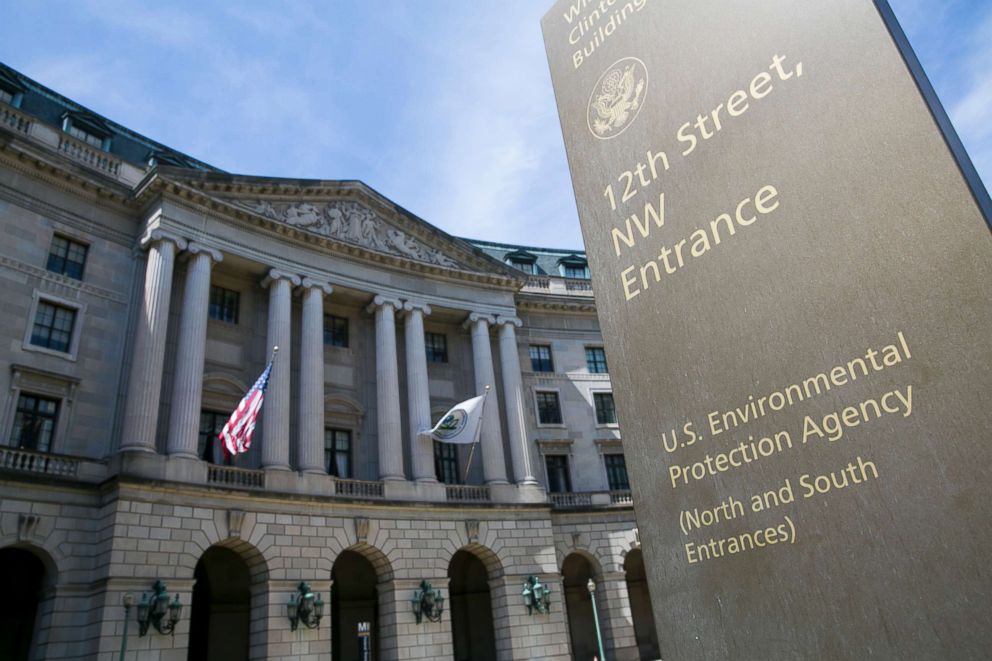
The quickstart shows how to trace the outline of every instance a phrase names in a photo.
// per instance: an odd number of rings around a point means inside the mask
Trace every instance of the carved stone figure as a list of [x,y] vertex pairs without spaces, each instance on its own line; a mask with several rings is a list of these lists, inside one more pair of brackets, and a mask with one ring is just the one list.
[[254,201],[232,200],[231,203],[264,217],[337,240],[427,263],[449,267],[458,267],[457,263],[439,251],[424,244],[417,239],[385,223],[370,209],[356,202],[349,201],[318,203],[309,202],[287,203],[258,200]]

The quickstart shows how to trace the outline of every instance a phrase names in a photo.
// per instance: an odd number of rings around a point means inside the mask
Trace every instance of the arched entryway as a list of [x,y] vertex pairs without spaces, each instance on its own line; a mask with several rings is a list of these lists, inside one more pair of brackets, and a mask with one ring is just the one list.
[[481,559],[470,551],[460,550],[453,555],[448,567],[449,587],[449,609],[451,614],[454,657],[455,661],[496,661],[495,635],[492,611],[492,601],[489,583],[489,572]]
[[379,635],[378,575],[375,567],[370,560],[356,551],[346,550],[339,555],[333,566],[332,573],[333,585],[331,593],[332,636],[333,646],[332,658],[346,660],[363,659],[361,646],[366,643],[358,635],[365,628],[369,633],[368,643],[372,659],[379,659]]
[[626,555],[624,566],[628,595],[638,650],[641,659],[660,659],[660,648],[653,615],[643,559],[643,555],[640,549],[633,549]]
[[562,567],[564,594],[573,659],[591,660],[598,652],[594,618],[591,599],[587,586],[588,580],[596,575],[591,561],[579,553],[573,553],[566,557]]
[[236,552],[226,547],[214,546],[205,551],[195,568],[190,619],[190,637],[187,657],[189,661],[245,661],[249,655],[252,596],[252,581],[248,563]]
[[0,594],[4,595],[0,601],[0,658],[16,661],[25,661],[32,657],[33,641],[37,628],[42,591],[46,581],[46,568],[37,555],[23,548],[5,548],[0,551]]

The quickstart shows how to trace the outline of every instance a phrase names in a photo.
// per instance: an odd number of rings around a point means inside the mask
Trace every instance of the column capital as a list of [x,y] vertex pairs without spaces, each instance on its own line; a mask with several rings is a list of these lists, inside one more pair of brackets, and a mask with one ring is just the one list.
[[402,310],[403,306],[399,299],[394,298],[379,294],[377,294],[366,308],[366,312],[373,313],[378,307],[389,306],[396,310]]
[[517,317],[513,317],[500,315],[497,315],[495,324],[502,326],[504,325],[511,326],[518,328],[522,327],[523,323],[522,320]]
[[266,277],[262,280],[261,285],[263,288],[267,288],[274,282],[280,280],[286,280],[296,287],[302,282],[299,276],[274,268],[267,273]]
[[403,302],[403,312],[409,313],[418,310],[425,315],[430,315],[432,311],[431,307],[427,304],[428,303],[408,300]]
[[177,235],[159,228],[156,228],[146,231],[139,241],[139,246],[143,249],[149,247],[151,244],[161,242],[169,242],[174,244],[177,250],[182,250],[186,248],[188,244],[187,240]]
[[187,252],[192,255],[201,254],[205,254],[209,256],[214,264],[219,263],[223,260],[223,255],[219,250],[206,246],[198,242],[190,241],[186,247]]
[[317,280],[308,276],[304,276],[299,285],[303,288],[308,289],[316,289],[322,291],[325,296],[333,293],[333,287],[327,282]]
[[463,323],[463,327],[468,328],[478,321],[484,321],[487,325],[491,326],[496,323],[496,319],[494,315],[485,314],[483,313],[473,312],[468,315],[467,320]]

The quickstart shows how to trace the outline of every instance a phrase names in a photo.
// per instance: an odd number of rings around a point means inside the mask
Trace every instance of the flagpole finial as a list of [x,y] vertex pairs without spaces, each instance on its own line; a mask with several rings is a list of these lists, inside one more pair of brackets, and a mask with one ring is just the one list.
[[489,392],[488,391],[490,390],[491,386],[487,384],[486,386],[485,384],[485,391]]
[[273,353],[277,353],[279,349],[279,347],[278,346],[274,346],[273,349]]

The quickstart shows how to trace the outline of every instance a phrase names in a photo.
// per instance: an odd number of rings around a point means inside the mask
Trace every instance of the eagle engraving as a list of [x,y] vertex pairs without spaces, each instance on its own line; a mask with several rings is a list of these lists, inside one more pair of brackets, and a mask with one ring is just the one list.
[[589,110],[590,127],[596,136],[602,138],[613,137],[612,133],[618,134],[636,115],[641,103],[646,84],[646,76],[642,75],[643,66],[638,59],[630,58],[618,63],[604,75],[590,99]]

